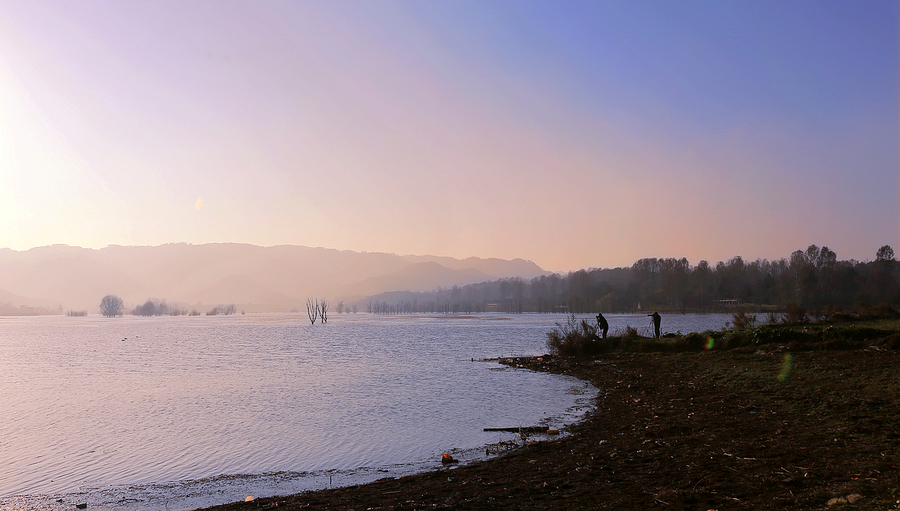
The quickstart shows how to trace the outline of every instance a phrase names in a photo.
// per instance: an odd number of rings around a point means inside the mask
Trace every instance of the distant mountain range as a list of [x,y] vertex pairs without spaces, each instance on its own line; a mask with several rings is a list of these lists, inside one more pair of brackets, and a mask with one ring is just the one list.
[[547,273],[531,261],[472,258],[462,259],[434,256],[401,256],[393,254],[346,251],[290,245],[267,247],[232,243],[194,245],[181,243],[156,246],[111,246],[100,250],[60,245],[47,246],[24,251],[0,249],[0,314],[19,309],[38,308],[97,311],[102,297],[113,293],[123,299],[128,310],[151,297],[198,310],[218,304],[234,303],[244,311],[279,311],[305,308],[306,298],[321,298],[351,302],[376,294],[395,291],[422,291],[512,277],[528,279]]

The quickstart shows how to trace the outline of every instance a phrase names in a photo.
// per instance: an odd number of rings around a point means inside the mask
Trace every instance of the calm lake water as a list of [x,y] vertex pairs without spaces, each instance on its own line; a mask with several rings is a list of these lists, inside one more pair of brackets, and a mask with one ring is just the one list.
[[[327,324],[313,325],[299,314],[257,314],[236,316],[190,317],[0,317],[0,509],[68,509],[81,501],[102,509],[186,509],[238,500],[362,482],[437,468],[442,451],[465,461],[484,458],[486,445],[512,439],[515,435],[486,432],[482,428],[545,425],[560,429],[581,419],[598,390],[573,378],[509,369],[485,358],[545,354],[545,333],[566,318],[561,315],[392,316],[332,315]],[[728,315],[663,315],[663,331],[693,331],[724,328]],[[607,315],[613,333],[627,324],[648,331],[649,317],[637,315]]]

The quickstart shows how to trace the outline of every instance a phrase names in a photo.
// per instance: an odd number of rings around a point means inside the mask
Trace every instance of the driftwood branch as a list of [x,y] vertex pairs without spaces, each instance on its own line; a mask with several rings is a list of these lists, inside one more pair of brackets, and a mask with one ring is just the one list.
[[549,429],[549,427],[541,426],[536,426],[534,427],[525,427],[503,428],[484,428],[484,432],[495,432],[493,431],[505,432],[520,433],[518,432],[529,433],[546,433]]

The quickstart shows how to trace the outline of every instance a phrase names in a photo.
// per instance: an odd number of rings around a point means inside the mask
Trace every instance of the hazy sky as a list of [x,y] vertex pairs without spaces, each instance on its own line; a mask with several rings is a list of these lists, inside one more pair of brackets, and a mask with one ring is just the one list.
[[189,1],[0,1],[0,246],[20,250],[57,243],[87,247],[240,241],[260,245],[291,244],[406,254],[526,258],[551,271],[629,265],[641,257],[687,257],[690,262],[783,257],[810,244],[827,245],[842,259],[870,260],[884,243],[900,250],[900,187],[898,183],[898,3],[894,1],[543,1]]

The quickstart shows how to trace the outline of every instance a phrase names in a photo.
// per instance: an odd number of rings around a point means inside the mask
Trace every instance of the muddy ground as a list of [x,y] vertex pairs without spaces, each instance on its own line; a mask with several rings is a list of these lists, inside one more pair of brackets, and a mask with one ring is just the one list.
[[214,510],[299,509],[631,509],[700,510],[721,509],[900,509],[900,353],[873,347],[865,350],[788,352],[775,348],[770,351],[743,350],[669,354],[614,354],[585,359],[543,357],[511,359],[511,364],[579,377],[602,389],[593,415],[571,429],[572,435],[558,440],[533,443],[498,459],[448,469],[435,460],[435,472],[382,480],[368,484],[218,506]]

